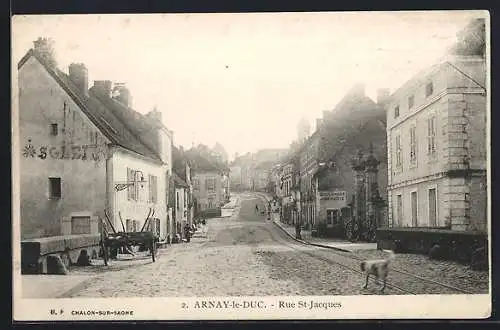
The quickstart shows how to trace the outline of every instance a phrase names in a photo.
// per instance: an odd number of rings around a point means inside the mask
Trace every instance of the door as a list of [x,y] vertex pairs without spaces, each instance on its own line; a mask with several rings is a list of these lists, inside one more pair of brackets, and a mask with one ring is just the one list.
[[429,224],[432,228],[437,226],[437,199],[436,190],[437,189],[433,188],[428,190],[429,196],[428,195],[429,201]]
[[157,236],[161,236],[161,224],[160,219],[156,218],[155,221],[155,233]]
[[417,196],[417,192],[415,191],[413,192],[411,192],[411,208],[412,214],[411,212],[412,218],[412,227],[418,227],[418,217],[417,219],[418,213],[417,209],[418,205]]

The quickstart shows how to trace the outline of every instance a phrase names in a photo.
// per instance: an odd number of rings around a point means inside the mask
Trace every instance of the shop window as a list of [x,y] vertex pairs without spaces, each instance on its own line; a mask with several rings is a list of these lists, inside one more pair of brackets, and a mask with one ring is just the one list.
[[326,221],[327,225],[338,225],[340,222],[339,211],[338,209],[334,209],[332,210],[327,210],[327,217]]

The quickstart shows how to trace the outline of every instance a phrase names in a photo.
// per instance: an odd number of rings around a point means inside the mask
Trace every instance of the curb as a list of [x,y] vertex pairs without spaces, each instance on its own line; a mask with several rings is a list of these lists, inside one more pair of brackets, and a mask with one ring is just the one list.
[[[306,245],[310,245],[329,249],[345,252],[351,252],[351,251],[344,249],[316,243],[309,242],[302,240],[297,239],[279,224],[276,221],[272,220],[271,221],[287,234],[290,237],[296,241],[302,243]],[[265,199],[267,203],[269,200],[266,195],[265,195],[261,193],[256,193],[256,195],[262,199]]]
[[283,231],[290,237],[296,241],[302,243],[306,245],[310,245],[324,248],[329,249],[345,252],[351,252],[351,251],[336,247],[314,243],[298,239],[291,234],[279,224],[275,221],[273,219],[273,223],[277,226]]

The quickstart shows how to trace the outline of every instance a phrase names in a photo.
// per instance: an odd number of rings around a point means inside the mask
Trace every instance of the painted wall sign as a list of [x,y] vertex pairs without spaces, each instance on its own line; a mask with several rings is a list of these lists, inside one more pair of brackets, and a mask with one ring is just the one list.
[[106,159],[106,145],[74,145],[52,146],[43,145],[45,146],[36,147],[31,143],[31,139],[29,139],[27,144],[23,148],[22,153],[25,158],[38,158],[43,160],[47,159],[62,160],[78,160],[99,162]]
[[324,207],[335,209],[340,209],[347,206],[347,196],[346,191],[321,191],[319,192],[320,198],[320,204]]
[[320,191],[319,193],[321,201],[322,200],[327,200],[342,201],[346,201],[346,192],[344,191]]

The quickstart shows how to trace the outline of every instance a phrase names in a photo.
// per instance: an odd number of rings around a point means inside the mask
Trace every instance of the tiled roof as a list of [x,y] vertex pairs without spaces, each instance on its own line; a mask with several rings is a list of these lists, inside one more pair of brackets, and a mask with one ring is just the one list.
[[[110,102],[104,102],[103,98],[98,98],[92,90],[89,90],[89,96],[83,95],[78,88],[70,79],[68,75],[61,71],[48,65],[33,49],[30,49],[18,64],[18,70],[32,55],[44,66],[47,71],[67,93],[80,108],[82,112],[86,115],[113,144],[120,146],[130,151],[134,152],[158,162],[162,162],[160,156],[148,146],[137,136],[138,132],[135,128],[131,127],[129,123],[125,124],[123,120],[117,117],[114,109],[110,109]],[[109,98],[109,101],[116,103],[115,101]]]

